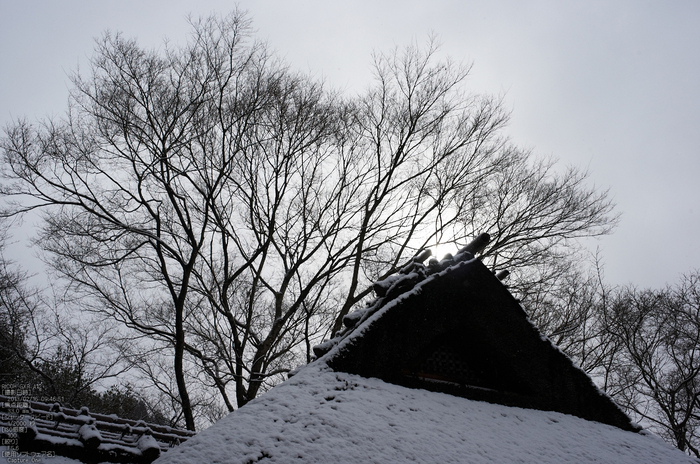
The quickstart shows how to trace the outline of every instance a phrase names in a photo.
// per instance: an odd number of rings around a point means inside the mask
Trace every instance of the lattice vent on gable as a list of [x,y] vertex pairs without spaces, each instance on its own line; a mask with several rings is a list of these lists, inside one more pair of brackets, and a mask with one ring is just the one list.
[[465,338],[458,340],[452,338],[429,349],[405,374],[421,381],[430,383],[435,382],[495,391],[517,393],[526,393],[523,389],[523,385],[511,370],[493,353],[481,344],[470,338]]
[[461,356],[448,346],[442,344],[430,354],[421,364],[416,374],[420,377],[452,382],[461,384],[470,383],[480,383],[480,376],[463,360]]

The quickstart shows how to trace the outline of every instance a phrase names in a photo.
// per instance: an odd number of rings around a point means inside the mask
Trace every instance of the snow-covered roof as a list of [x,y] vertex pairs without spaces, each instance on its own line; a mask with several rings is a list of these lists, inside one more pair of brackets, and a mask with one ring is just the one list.
[[390,384],[378,379],[334,371],[319,362],[301,369],[299,373],[159,458],[155,463],[187,464],[194,463],[324,463],[468,463],[472,464],[513,462],[545,464],[582,463],[648,464],[698,463],[694,459],[671,447],[659,438],[646,432],[638,433],[560,413],[504,406],[429,391]]
[[9,445],[3,451],[8,459],[18,459],[13,462],[30,462],[32,456],[44,459],[54,455],[86,462],[150,463],[162,453],[193,436],[192,432],[146,422],[120,418],[115,415],[108,415],[92,413],[85,406],[79,410],[61,407],[58,403],[50,404],[41,402],[26,400],[21,396],[10,396],[0,395],[0,435],[3,445]]
[[485,266],[468,252],[448,263],[432,263],[427,267],[417,260],[399,274],[376,286],[379,298],[365,308],[345,317],[345,330],[315,349],[319,358],[284,382],[158,459],[155,463],[252,463],[256,462],[351,463],[443,462],[494,463],[512,462],[531,463],[605,462],[612,463],[690,463],[696,461],[635,425],[591,380],[531,324],[521,306]]

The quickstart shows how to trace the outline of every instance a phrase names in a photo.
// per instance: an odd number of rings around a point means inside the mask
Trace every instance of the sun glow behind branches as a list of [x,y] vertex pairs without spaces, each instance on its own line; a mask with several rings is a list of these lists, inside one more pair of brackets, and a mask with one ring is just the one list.
[[454,255],[458,252],[458,246],[453,242],[441,243],[435,244],[429,247],[431,249],[432,253],[431,257],[434,257],[441,261],[447,253]]

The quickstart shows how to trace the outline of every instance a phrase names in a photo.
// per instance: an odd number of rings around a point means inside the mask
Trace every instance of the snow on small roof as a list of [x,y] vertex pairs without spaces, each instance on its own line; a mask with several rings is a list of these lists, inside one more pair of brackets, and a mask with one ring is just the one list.
[[186,464],[195,463],[284,463],[293,462],[335,464],[369,462],[381,464],[402,462],[433,463],[469,462],[473,464],[513,462],[547,464],[596,462],[621,464],[698,463],[694,459],[671,447],[659,438],[646,432],[638,433],[560,413],[503,406],[420,389],[406,388],[379,380],[331,370],[322,363],[314,363],[303,368],[296,375],[159,458],[156,463]]
[[[29,400],[22,397],[0,395],[0,435],[3,445],[13,444],[10,449],[3,449],[4,457],[8,457],[12,462],[29,462],[32,456],[44,459],[49,455],[72,457],[88,462],[150,463],[163,452],[191,437],[194,432],[176,429],[158,424],[147,423],[143,421],[120,418],[114,414],[110,415],[91,413],[87,407],[79,409],[64,408],[58,403],[52,404]],[[15,434],[13,427],[23,427],[25,431]]]

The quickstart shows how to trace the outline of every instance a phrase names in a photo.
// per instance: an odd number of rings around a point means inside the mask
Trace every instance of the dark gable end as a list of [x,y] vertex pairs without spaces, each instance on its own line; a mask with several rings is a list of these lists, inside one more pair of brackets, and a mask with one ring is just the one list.
[[400,292],[390,289],[386,298],[379,298],[369,310],[348,317],[350,328],[331,341],[320,346],[317,352],[328,365],[334,370],[369,377],[375,377],[394,384],[442,392],[477,400],[534,409],[556,411],[615,426],[630,431],[640,430],[618,406],[595,386],[591,379],[531,324],[520,305],[501,282],[477,258],[457,263],[422,279],[420,275],[406,276],[403,281],[411,283],[411,287]]

